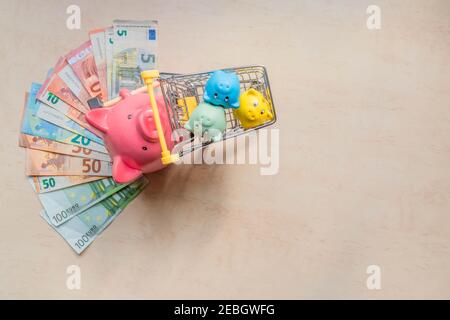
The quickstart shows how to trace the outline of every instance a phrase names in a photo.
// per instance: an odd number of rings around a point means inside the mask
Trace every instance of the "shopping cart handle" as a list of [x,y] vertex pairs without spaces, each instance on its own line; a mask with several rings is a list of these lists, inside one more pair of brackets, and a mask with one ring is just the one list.
[[170,150],[168,150],[166,141],[160,118],[159,112],[156,101],[153,89],[153,84],[156,78],[159,78],[159,70],[149,70],[141,72],[141,76],[144,82],[147,87],[147,91],[150,98],[150,103],[153,113],[153,117],[157,131],[161,147],[161,160],[164,165],[170,164],[179,160],[178,154],[171,154]]

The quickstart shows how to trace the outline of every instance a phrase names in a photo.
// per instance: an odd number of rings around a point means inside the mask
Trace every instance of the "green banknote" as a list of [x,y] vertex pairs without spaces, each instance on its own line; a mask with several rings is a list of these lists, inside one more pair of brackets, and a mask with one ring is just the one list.
[[37,111],[41,103],[35,99],[42,85],[33,82],[30,92],[23,114],[21,129],[21,132],[28,135],[36,136],[63,143],[70,144],[108,154],[108,152],[104,146],[87,138],[55,125],[36,116]]
[[132,90],[143,86],[141,75],[141,71],[152,69],[156,69],[157,49],[157,21],[148,20],[144,21],[115,20],[113,23],[113,49],[111,91],[112,98],[115,98],[121,88],[126,88]]
[[63,224],[57,227],[52,224],[44,209],[40,215],[59,233],[78,254],[84,251],[93,241],[123,210],[145,187],[148,181],[144,176],[116,193],[95,205]]
[[105,177],[87,176],[34,176],[28,178],[29,181],[33,188],[36,193],[43,193],[50,192],[78,185],[97,180],[103,179]]
[[51,192],[39,194],[39,198],[50,220],[55,226],[59,226],[84,211],[116,192],[127,186],[127,184],[117,184],[111,177],[87,183]]

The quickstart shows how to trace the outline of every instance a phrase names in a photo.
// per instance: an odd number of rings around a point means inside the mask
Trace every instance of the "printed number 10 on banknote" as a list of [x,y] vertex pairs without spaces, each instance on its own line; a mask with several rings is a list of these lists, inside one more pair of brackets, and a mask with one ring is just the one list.
[[127,88],[131,90],[135,89],[143,85],[140,74],[142,71],[156,68],[157,56],[157,21],[136,21],[116,20],[113,24],[113,35],[114,39],[112,69],[112,98],[116,97],[121,88]]

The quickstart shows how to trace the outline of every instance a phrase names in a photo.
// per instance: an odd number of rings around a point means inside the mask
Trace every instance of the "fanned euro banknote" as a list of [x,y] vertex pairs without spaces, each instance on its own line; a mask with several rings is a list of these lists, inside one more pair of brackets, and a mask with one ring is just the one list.
[[103,179],[51,192],[40,194],[39,199],[52,223],[56,226],[58,226],[66,222],[76,215],[84,211],[110,195],[117,192],[126,186],[126,184],[117,184],[111,177]]
[[42,176],[44,177],[37,176],[33,176],[28,178],[31,185],[36,193],[43,193],[55,191],[82,184],[97,180],[104,179],[104,177],[88,176]]
[[89,34],[91,42],[94,59],[97,70],[101,93],[102,100],[104,101],[108,100],[107,80],[106,71],[107,71],[106,66],[106,47],[105,43],[106,39],[106,28],[101,28],[103,29],[98,29],[90,31]]
[[84,148],[86,148],[107,154],[107,149],[101,144],[93,141],[79,134],[70,131],[37,117],[36,114],[41,102],[35,99],[40,88],[40,84],[33,83],[23,113],[21,129],[21,133],[41,137],[46,139],[53,140],[63,143],[75,145]]
[[43,208],[41,215],[68,243],[79,254],[89,246],[92,242],[144,188],[148,182],[144,176],[129,184],[118,184],[111,178],[112,162],[104,143],[102,133],[87,122],[85,115],[93,108],[102,107],[103,103],[116,97],[121,88],[136,89],[143,85],[140,75],[141,71],[155,68],[157,60],[157,22],[152,20],[138,21],[116,20],[112,26],[91,30],[85,42],[66,53],[62,53],[41,84],[33,83],[25,95],[19,138],[19,146],[26,149],[26,173],[28,181],[39,198]]
[[104,229],[113,221],[134,198],[144,189],[148,182],[147,178],[143,177],[117,192],[81,213],[60,226],[54,226],[44,209],[40,215],[63,237],[76,253],[81,254]]
[[32,149],[27,149],[26,156],[26,174],[30,176],[48,176],[53,175],[57,176],[61,175],[65,176],[70,175],[107,176],[112,176],[112,166],[111,162],[88,158],[78,157]]
[[156,68],[157,58],[157,21],[143,21],[115,20],[113,24],[113,37],[112,80],[112,92],[111,94],[112,98],[116,97],[121,88],[126,88],[132,90],[144,86],[140,75],[142,71]]

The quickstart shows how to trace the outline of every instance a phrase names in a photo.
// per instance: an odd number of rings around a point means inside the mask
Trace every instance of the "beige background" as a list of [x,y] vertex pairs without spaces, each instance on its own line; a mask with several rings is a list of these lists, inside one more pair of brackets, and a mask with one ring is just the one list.
[[[0,25],[1,33],[1,153],[0,298],[413,298],[450,298],[450,75],[450,1],[356,1],[92,1],[1,1]],[[150,177],[152,183],[93,244],[82,256],[78,256],[39,216],[40,203],[24,177],[24,152],[17,147],[19,116],[24,93],[32,81],[42,81],[47,70],[63,54],[85,40],[89,29],[109,25],[114,18],[133,19],[157,18],[160,23],[160,70],[186,73],[247,64],[263,64],[268,68],[279,119],[276,126],[280,131],[280,172],[274,176],[259,176],[259,166],[177,166]],[[66,30],[66,6],[76,2],[82,9],[82,30]],[[82,273],[82,290],[72,292],[66,288],[66,267],[72,264],[80,265]],[[380,5],[382,12],[382,30],[371,31],[366,28],[366,7],[371,4]],[[367,267],[373,264],[380,266],[382,274],[382,290],[372,291],[366,288]]]

